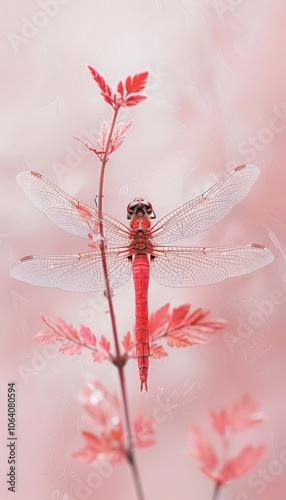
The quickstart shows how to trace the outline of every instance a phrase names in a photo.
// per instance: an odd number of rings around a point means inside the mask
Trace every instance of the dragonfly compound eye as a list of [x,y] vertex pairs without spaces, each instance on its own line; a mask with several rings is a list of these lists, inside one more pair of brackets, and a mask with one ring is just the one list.
[[134,215],[140,210],[146,214],[151,215],[153,214],[153,209],[151,203],[143,199],[138,197],[128,204],[127,209],[127,219],[129,219]]

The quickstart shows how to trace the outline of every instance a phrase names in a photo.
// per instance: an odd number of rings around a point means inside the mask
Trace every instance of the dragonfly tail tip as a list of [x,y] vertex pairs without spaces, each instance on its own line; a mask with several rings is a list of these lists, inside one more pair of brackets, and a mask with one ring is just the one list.
[[142,392],[144,388],[146,392],[148,392],[148,388],[147,381],[141,381],[140,391]]

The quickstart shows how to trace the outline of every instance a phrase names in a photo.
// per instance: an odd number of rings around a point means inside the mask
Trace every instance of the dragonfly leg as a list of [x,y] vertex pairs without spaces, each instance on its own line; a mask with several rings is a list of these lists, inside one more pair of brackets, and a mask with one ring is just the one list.
[[[98,202],[97,201],[100,196],[98,195],[96,195],[95,199],[94,197],[94,202],[97,208],[98,208]],[[105,195],[101,195],[101,198],[105,197],[103,196]]]

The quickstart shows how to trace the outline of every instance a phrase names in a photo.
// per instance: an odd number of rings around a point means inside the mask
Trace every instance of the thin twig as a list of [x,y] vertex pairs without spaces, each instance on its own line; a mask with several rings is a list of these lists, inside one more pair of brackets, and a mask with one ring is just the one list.
[[212,500],[217,500],[218,498],[219,493],[221,489],[221,483],[217,482],[216,482],[212,498]]
[[130,466],[138,500],[145,500],[138,468],[135,457],[133,441],[132,440],[132,431],[131,420],[127,398],[126,386],[121,354],[118,334],[113,303],[111,290],[109,282],[104,239],[103,216],[103,192],[105,169],[108,158],[109,147],[120,107],[119,106],[114,108],[114,114],[107,141],[106,143],[105,152],[102,158],[99,183],[98,204],[99,227],[100,237],[100,245],[103,269],[106,286],[106,294],[110,313],[112,329],[115,344],[116,358],[115,363],[118,369],[123,403],[123,408],[127,440],[127,459]]

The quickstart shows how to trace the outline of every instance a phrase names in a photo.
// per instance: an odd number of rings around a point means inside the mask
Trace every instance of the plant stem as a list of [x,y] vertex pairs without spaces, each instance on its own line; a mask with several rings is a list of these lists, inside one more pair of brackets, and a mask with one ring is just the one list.
[[218,498],[219,492],[221,488],[221,483],[217,482],[216,482],[212,498],[212,500],[217,500]]
[[108,160],[108,155],[109,147],[116,121],[119,110],[119,108],[115,108],[114,114],[106,145],[105,152],[102,159],[101,164],[100,176],[99,183],[98,203],[99,229],[101,239],[100,242],[100,247],[102,259],[103,270],[105,279],[106,287],[106,294],[108,302],[110,312],[112,328],[115,344],[116,356],[118,360],[120,357],[120,349],[117,329],[114,310],[112,298],[112,292],[110,286],[108,275],[107,265],[106,258],[104,236],[104,232],[102,218],[103,220],[103,192],[104,180],[106,164]]
[[124,371],[124,367],[119,367],[119,373],[120,383],[122,395],[124,412],[126,424],[127,434],[127,451],[126,456],[131,469],[131,471],[138,500],[144,500],[144,495],[138,468],[135,456],[134,447],[132,439],[132,433],[130,415],[127,399]]
[[136,462],[132,437],[132,430],[130,413],[128,404],[125,379],[123,367],[120,362],[121,358],[120,348],[117,328],[111,290],[109,281],[106,257],[104,237],[103,218],[103,192],[105,169],[108,158],[109,147],[120,107],[119,106],[114,109],[114,114],[107,141],[104,154],[101,161],[100,180],[99,178],[98,208],[100,240],[100,247],[104,274],[106,286],[106,295],[110,313],[112,329],[115,345],[116,357],[123,403],[123,409],[127,441],[126,457],[130,466],[136,492],[138,500],[145,500],[138,468]]

